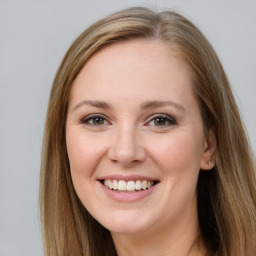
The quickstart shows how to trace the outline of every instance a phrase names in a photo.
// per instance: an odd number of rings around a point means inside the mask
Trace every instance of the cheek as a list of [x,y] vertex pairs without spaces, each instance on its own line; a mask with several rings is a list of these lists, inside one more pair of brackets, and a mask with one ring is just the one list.
[[201,141],[196,137],[191,134],[187,133],[177,133],[168,139],[161,141],[163,142],[159,144],[162,145],[156,148],[154,158],[160,168],[166,183],[164,197],[165,200],[164,203],[169,202],[166,206],[170,211],[174,211],[179,215],[190,203],[194,201],[196,191],[198,176],[200,168],[201,149],[200,144]]
[[76,127],[67,129],[66,138],[67,149],[70,166],[71,174],[72,181],[76,192],[81,201],[86,208],[93,204],[91,193],[92,193],[93,189],[92,185],[95,183],[94,174],[99,162],[102,155],[102,144],[95,138],[86,135],[81,129],[77,129]]
[[101,157],[104,150],[102,144],[95,138],[89,136],[85,136],[85,134],[79,130],[73,129],[67,129],[66,139],[68,155],[70,164],[71,171],[72,175],[76,174],[83,175],[92,175],[93,171],[96,167]]
[[191,174],[193,175],[198,172],[200,168],[200,164],[202,149],[200,146],[201,144],[198,138],[189,133],[181,132],[180,133],[170,134],[169,138],[164,138],[158,141],[157,147],[155,147],[153,153],[152,152],[153,157],[161,167],[162,171],[163,171],[167,174],[173,175],[174,174],[180,175],[185,174]]

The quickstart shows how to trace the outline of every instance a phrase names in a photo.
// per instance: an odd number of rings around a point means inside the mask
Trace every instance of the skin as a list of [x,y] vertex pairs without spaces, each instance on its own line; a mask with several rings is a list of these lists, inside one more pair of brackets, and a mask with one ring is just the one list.
[[[215,140],[212,130],[205,133],[198,104],[193,94],[189,70],[184,61],[177,56],[172,55],[164,43],[154,40],[134,40],[113,44],[102,49],[92,56],[80,72],[74,82],[69,99],[69,106],[66,127],[66,140],[72,178],[76,192],[82,203],[92,216],[111,232],[117,252],[119,256],[132,255],[203,255],[204,247],[202,243],[195,242],[200,232],[198,228],[196,186],[200,169],[211,169],[207,162],[213,161],[215,149]],[[135,202],[117,201],[107,195],[98,180],[106,175],[141,175],[158,181],[152,192],[147,196]],[[165,102],[165,104],[145,104],[152,101]],[[168,118],[157,119],[160,114],[165,114]],[[102,114],[96,119],[95,114]],[[89,120],[88,115],[94,115]]]

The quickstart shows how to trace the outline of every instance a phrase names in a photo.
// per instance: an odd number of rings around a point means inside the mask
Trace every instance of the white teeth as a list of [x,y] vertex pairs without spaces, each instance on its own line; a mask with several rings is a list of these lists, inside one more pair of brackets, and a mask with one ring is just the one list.
[[127,188],[125,188],[129,191],[134,191],[136,187],[135,186],[135,182],[133,181],[128,181],[127,184]]
[[111,180],[108,180],[108,187],[111,189],[113,189],[113,184]]
[[143,189],[144,190],[148,189],[153,186],[153,181],[142,180],[138,180],[134,181],[135,180],[127,181],[127,182],[123,180],[113,180],[107,179],[109,180],[104,180],[103,184],[110,189],[122,191],[138,191]]
[[117,180],[113,180],[113,189],[116,190],[118,189],[118,184]]
[[127,190],[127,186],[125,181],[121,180],[118,182],[118,190],[124,191]]
[[144,189],[144,191],[147,187],[147,182],[148,181],[144,180],[142,182],[142,189]]
[[137,180],[135,186],[136,186],[136,190],[141,190],[142,186],[141,181],[139,180]]

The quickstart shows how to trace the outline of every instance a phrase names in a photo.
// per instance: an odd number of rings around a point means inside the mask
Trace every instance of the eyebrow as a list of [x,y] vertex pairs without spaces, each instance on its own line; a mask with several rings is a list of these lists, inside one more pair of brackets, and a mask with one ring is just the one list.
[[111,108],[110,105],[105,102],[101,101],[88,100],[84,100],[80,102],[77,105],[76,104],[72,110],[73,113],[76,109],[77,109],[83,105],[87,105],[98,108],[107,109]]
[[141,109],[144,110],[152,108],[156,108],[168,106],[172,106],[179,110],[184,111],[185,111],[185,108],[181,105],[173,101],[146,101],[148,102],[144,102],[141,106]]
[[[147,101],[141,104],[141,109],[144,110],[152,108],[156,108],[168,106],[172,106],[178,109],[178,110],[185,111],[185,108],[181,105],[175,102],[171,101],[159,101],[155,100],[157,101]],[[76,104],[72,110],[72,112],[73,112],[80,107],[84,105],[88,105],[94,107],[104,109],[110,109],[111,107],[112,106],[103,101],[85,100],[84,100]]]

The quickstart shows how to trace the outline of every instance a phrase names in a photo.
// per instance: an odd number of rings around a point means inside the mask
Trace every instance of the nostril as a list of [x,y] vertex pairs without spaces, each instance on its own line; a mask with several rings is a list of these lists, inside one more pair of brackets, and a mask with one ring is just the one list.
[[133,165],[144,161],[146,157],[146,155],[143,149],[133,148],[135,149],[122,149],[114,148],[116,149],[111,149],[109,152],[109,158],[112,162],[117,163],[124,167]]
[[139,162],[144,161],[146,154],[145,155],[145,150],[142,145],[140,145],[139,141],[140,141],[136,134],[135,133],[134,127],[130,127],[130,129],[126,128],[119,127],[120,130],[116,133],[116,137],[113,142],[108,151],[108,156],[111,161],[115,163],[119,163],[122,166],[129,166]]

